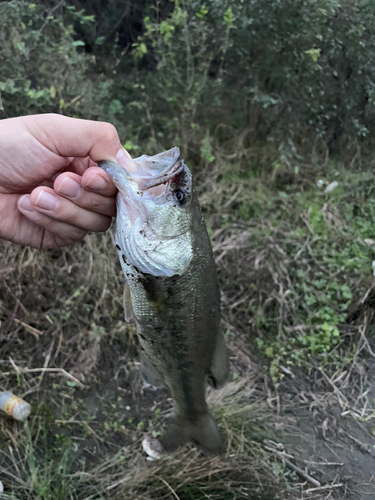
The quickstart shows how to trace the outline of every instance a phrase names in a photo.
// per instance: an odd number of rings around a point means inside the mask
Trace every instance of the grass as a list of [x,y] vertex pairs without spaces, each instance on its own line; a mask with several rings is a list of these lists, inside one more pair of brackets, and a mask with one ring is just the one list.
[[[4,418],[0,419],[0,479],[5,485],[4,499],[30,500],[169,499],[298,499],[309,485],[264,443],[278,441],[280,433],[280,392],[285,384],[307,379],[309,385],[333,380],[334,393],[343,391],[353,379],[367,381],[361,370],[372,341],[364,336],[364,325],[371,333],[372,273],[375,245],[373,226],[373,183],[367,168],[350,167],[332,161],[324,162],[283,154],[269,146],[246,148],[237,141],[212,149],[216,160],[208,164],[209,174],[195,167],[194,172],[218,268],[222,295],[223,327],[232,355],[232,379],[226,387],[209,395],[210,404],[223,434],[228,438],[228,450],[224,457],[205,457],[189,446],[155,464],[147,461],[140,444],[146,432],[157,434],[170,406],[166,392],[144,390],[138,376],[137,348],[134,327],[123,322],[121,273],[111,232],[101,235],[91,234],[73,248],[43,253],[1,242],[2,262],[0,300],[0,388],[10,390],[32,402],[33,412],[26,426]],[[325,186],[334,179],[340,185],[328,195],[324,193]],[[362,413],[366,417],[374,411],[370,403]],[[319,179],[326,181],[323,187],[316,186]]]
[[[358,347],[358,323],[352,322],[353,311],[358,311],[360,302],[367,290],[371,289],[373,281],[372,263],[375,246],[373,226],[374,201],[371,197],[371,179],[366,172],[348,171],[334,163],[328,164],[324,173],[325,185],[319,189],[317,182],[322,172],[316,172],[313,165],[304,165],[298,168],[306,175],[282,186],[277,178],[268,183],[263,174],[250,169],[230,168],[221,177],[221,186],[231,186],[234,196],[226,210],[219,209],[226,204],[219,199],[216,206],[220,219],[216,221],[218,236],[215,241],[215,227],[212,232],[219,262],[225,257],[222,291],[229,308],[228,323],[232,327],[238,323],[238,330],[244,331],[244,325],[250,323],[246,330],[252,332],[255,344],[262,356],[270,360],[270,374],[276,383],[285,377],[293,366],[302,367],[310,372],[313,367],[328,366],[332,369],[346,368],[351,364]],[[340,184],[334,191],[326,194],[323,187],[335,178]],[[367,186],[367,196],[363,184]],[[237,273],[232,272],[235,265]]]
[[[225,457],[219,458],[204,457],[192,448],[181,450],[173,456],[166,458],[154,465],[147,462],[139,446],[145,431],[142,426],[125,425],[123,429],[106,428],[106,419],[113,421],[113,411],[109,408],[108,399],[103,400],[100,410],[105,418],[98,424],[99,419],[90,418],[85,410],[63,408],[64,421],[52,417],[48,407],[35,408],[29,423],[24,426],[7,421],[7,432],[12,444],[0,451],[0,461],[3,481],[6,486],[10,485],[13,493],[9,498],[46,500],[52,498],[59,500],[74,498],[87,500],[91,498],[175,498],[173,492],[180,498],[205,498],[208,491],[212,498],[232,498],[232,493],[227,487],[229,481],[238,492],[242,491],[242,498],[270,498],[272,479],[275,465],[268,464],[269,455],[262,445],[262,439],[272,435],[271,425],[264,420],[264,402],[259,405],[259,394],[253,378],[229,383],[221,392],[211,393],[209,400],[228,440],[228,449]],[[132,439],[127,444],[121,443],[120,433],[131,434]],[[247,391],[253,386],[252,396],[245,396],[243,390],[246,384]],[[88,454],[89,441],[95,442]],[[106,429],[100,433],[99,425]],[[75,424],[69,425],[73,416]],[[152,426],[154,422],[148,422],[148,427]],[[115,436],[117,443],[112,442]]]

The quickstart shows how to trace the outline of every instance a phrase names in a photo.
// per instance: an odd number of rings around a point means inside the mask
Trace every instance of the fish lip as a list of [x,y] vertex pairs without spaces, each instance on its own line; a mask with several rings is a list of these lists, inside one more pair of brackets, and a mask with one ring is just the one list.
[[[141,178],[137,183],[140,190],[145,191],[151,188],[158,186],[162,184],[166,184],[171,178],[175,176],[182,171],[185,165],[182,159],[181,161],[176,162],[173,166],[169,167],[167,171],[149,178],[145,177]],[[133,177],[132,180],[136,180]]]
[[[108,174],[112,181],[116,184],[116,178],[113,178],[113,171],[116,175],[117,173],[120,177],[130,181],[133,180],[129,172],[124,168],[115,162],[111,160],[102,160],[98,162],[99,167],[101,168]],[[111,173],[109,172],[112,171]]]
[[[166,157],[170,156],[170,164],[165,167],[159,174],[148,176],[137,176],[136,173],[133,175],[124,168],[113,161],[109,160],[103,160],[98,162],[99,167],[106,171],[110,176],[114,180],[108,171],[111,170],[120,176],[123,180],[135,182],[137,184],[139,191],[146,191],[151,188],[167,183],[172,178],[181,172],[186,167],[184,161],[180,157],[180,151],[178,147],[175,147],[167,151],[154,156],[143,155],[132,160],[135,164],[140,166],[142,170],[147,170],[147,166],[143,165],[149,161],[156,163]],[[155,160],[150,159],[155,158]]]

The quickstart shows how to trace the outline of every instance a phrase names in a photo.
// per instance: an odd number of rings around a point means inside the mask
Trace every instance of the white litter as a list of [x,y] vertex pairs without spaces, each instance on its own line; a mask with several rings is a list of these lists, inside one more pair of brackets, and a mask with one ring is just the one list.
[[0,494],[4,492],[4,488],[2,483],[0,480]]
[[0,409],[10,416],[17,420],[21,421],[25,421],[29,415],[31,411],[31,405],[25,401],[15,395],[9,391],[0,391]]
[[162,458],[162,449],[160,443],[155,439],[151,439],[151,438],[147,436],[147,437],[143,439],[142,444],[143,449],[147,455],[148,455],[147,460],[151,461],[158,460]]
[[329,184],[328,185],[324,191],[325,193],[329,193],[335,189],[335,188],[339,186],[339,183],[336,181],[334,181]]

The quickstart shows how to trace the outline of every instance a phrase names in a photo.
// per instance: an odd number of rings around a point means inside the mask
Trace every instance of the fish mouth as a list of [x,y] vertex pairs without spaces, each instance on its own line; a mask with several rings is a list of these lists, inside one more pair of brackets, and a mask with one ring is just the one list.
[[[171,149],[153,156],[143,155],[132,160],[137,168],[136,173],[130,173],[124,168],[112,161],[108,160],[99,161],[98,165],[106,171],[120,192],[129,191],[124,187],[128,182],[132,182],[136,183],[138,190],[142,192],[151,190],[149,193],[157,196],[165,192],[166,186],[161,186],[167,184],[169,180],[182,171],[184,167],[184,163],[180,158],[180,151],[177,146]],[[152,189],[159,187],[159,189]]]
[[175,147],[171,149],[153,156],[143,155],[140,157],[133,160],[138,170],[131,176],[138,184],[141,190],[147,190],[166,183],[172,177],[178,174],[184,167],[183,161],[180,160],[180,151],[178,147]]
[[141,272],[155,276],[169,277],[176,274],[180,275],[184,273],[190,264],[193,256],[190,217],[179,220],[181,213],[178,208],[178,201],[173,198],[173,190],[176,183],[180,182],[180,176],[185,183],[191,183],[191,174],[180,156],[180,149],[176,147],[151,157],[144,155],[133,160],[137,168],[136,173],[131,173],[113,161],[105,160],[99,162],[99,166],[105,170],[118,189],[117,200],[117,210],[116,241],[123,255],[127,256],[128,261]]

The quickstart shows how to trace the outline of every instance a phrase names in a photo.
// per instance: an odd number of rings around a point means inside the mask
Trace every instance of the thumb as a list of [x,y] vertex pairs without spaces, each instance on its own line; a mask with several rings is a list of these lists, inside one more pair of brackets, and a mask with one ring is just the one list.
[[109,123],[72,118],[56,114],[44,114],[42,115],[26,116],[22,118],[29,131],[32,131],[34,136],[48,149],[63,157],[79,157],[84,158],[88,156],[92,160],[97,163],[101,160],[110,160],[114,161],[131,172],[135,172],[136,168],[129,153],[122,146],[116,128]]

